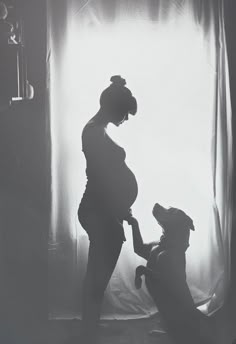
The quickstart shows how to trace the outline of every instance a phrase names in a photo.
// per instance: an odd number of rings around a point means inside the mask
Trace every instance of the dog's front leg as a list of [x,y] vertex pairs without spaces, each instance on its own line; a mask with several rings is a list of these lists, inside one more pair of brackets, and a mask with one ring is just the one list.
[[142,280],[141,276],[145,274],[145,271],[146,267],[142,265],[141,265],[136,268],[135,277],[135,285],[136,289],[140,289],[142,285]]
[[135,285],[137,289],[140,289],[142,285],[142,276],[145,275],[145,277],[158,278],[157,274],[155,273],[150,269],[142,265],[141,265],[136,268],[135,279]]

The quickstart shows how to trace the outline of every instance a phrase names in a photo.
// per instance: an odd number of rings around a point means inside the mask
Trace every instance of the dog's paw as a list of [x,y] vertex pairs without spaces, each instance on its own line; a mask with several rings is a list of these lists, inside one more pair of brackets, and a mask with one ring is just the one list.
[[146,271],[146,267],[142,265],[139,265],[136,269],[136,276],[139,277],[143,275],[143,273],[144,275]]
[[130,208],[129,210],[125,217],[124,218],[125,222],[126,220],[128,224],[132,226],[137,226],[138,224],[138,220],[133,216],[132,211]]
[[136,289],[140,289],[142,285],[142,278],[140,276],[136,276],[135,279],[135,285]]

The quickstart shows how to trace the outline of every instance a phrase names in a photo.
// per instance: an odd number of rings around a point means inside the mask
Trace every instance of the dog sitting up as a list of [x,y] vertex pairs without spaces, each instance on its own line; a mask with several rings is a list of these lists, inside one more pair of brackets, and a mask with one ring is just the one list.
[[138,221],[131,213],[125,220],[132,226],[133,238],[133,244],[135,253],[148,261],[146,267],[142,265],[138,266],[136,270],[135,283],[136,288],[141,288],[142,280],[141,276],[144,275],[146,286],[157,307],[162,319],[166,326],[167,332],[176,344],[206,344],[213,343],[209,334],[201,329],[208,327],[209,318],[196,308],[186,280],[186,260],[185,253],[189,245],[190,230],[195,230],[192,219],[181,210],[176,208],[165,208],[156,202],[152,212],[159,225],[162,227],[163,233],[159,241],[154,242],[147,244],[143,243]]

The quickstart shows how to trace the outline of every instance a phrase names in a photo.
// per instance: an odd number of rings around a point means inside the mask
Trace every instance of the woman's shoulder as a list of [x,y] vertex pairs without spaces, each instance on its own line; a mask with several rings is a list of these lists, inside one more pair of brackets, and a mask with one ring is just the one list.
[[83,130],[96,129],[98,127],[94,121],[92,120],[94,119],[92,119],[88,121],[85,125]]
[[103,144],[105,133],[104,128],[95,124],[91,119],[84,127],[82,133],[82,140],[83,146],[91,146]]
[[93,120],[89,120],[91,121],[87,122],[83,129],[82,134],[82,136],[89,135],[87,136],[93,135],[91,136],[102,135],[103,137],[104,133],[104,128],[102,126],[98,126]]

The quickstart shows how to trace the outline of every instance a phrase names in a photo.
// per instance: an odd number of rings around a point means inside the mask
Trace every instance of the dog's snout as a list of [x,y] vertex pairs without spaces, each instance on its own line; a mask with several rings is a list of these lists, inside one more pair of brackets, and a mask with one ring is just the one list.
[[153,212],[152,210],[153,215],[160,224],[161,218],[162,220],[165,216],[166,212],[166,208],[165,208],[158,203],[156,203],[153,208]]
[[162,208],[160,204],[156,203],[155,204],[153,208],[153,210],[157,210]]
[[154,203],[156,204],[153,206],[153,208],[152,212],[154,216],[155,216],[155,215],[158,211],[160,209],[160,205],[158,203]]

